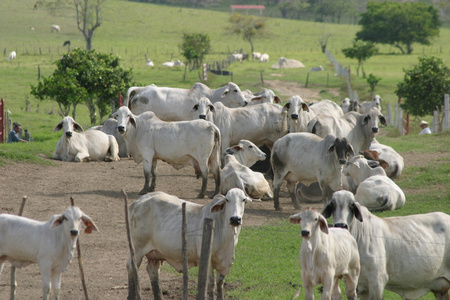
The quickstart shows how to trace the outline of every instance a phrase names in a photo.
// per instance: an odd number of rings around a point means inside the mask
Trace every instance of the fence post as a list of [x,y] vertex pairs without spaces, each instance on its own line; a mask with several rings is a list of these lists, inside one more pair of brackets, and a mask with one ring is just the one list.
[[189,278],[188,273],[188,268],[187,247],[187,236],[186,238],[187,230],[186,209],[186,203],[185,201],[182,205],[182,247],[183,269],[183,300],[187,300],[188,298],[188,282]]
[[392,114],[390,102],[388,102],[386,106],[386,113],[384,114],[387,122],[387,125],[393,125],[392,120]]
[[[11,267],[11,281],[10,300],[15,300],[16,298],[16,290],[17,286],[16,277],[16,267],[12,266]],[[21,205],[19,209],[18,216],[22,216],[24,208],[27,198],[26,194],[22,199]]]
[[438,131],[439,115],[438,110],[434,110],[433,112],[433,116],[432,129],[431,128],[432,133],[438,133]]
[[449,127],[449,94],[445,94],[444,97],[444,107],[443,124],[443,131],[447,130]]
[[4,143],[5,141],[5,127],[4,110],[4,101],[2,97],[0,100],[0,143]]
[[208,77],[207,79],[207,67],[206,63],[204,64],[203,65],[203,81],[207,81]]
[[214,232],[214,219],[204,218],[204,224],[202,241],[201,254],[198,273],[198,283],[196,299],[199,300],[204,300],[206,297],[206,288],[208,284],[209,273],[211,270],[210,266],[211,260],[211,251]]

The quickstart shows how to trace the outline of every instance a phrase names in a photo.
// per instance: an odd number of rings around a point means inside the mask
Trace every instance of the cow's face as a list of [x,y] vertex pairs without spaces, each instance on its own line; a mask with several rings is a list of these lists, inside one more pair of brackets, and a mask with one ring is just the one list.
[[54,128],[54,132],[58,131],[62,129],[65,134],[67,138],[71,138],[73,134],[73,131],[77,131],[81,132],[84,130],[83,129],[72,117],[66,116],[68,117],[64,117],[62,121]]
[[379,124],[386,125],[386,121],[384,116],[383,116],[378,108],[374,107],[370,109],[370,110],[364,117],[362,123],[363,126],[367,126],[371,129],[372,133],[377,133],[379,130]]
[[301,111],[305,111],[309,112],[309,108],[307,104],[303,101],[301,97],[297,95],[293,95],[295,96],[292,96],[288,103],[285,104],[283,110],[288,112],[288,116],[293,120],[298,120],[301,113]]
[[322,213],[325,218],[332,217],[335,228],[336,227],[346,228],[347,229],[351,227],[355,219],[361,222],[363,222],[360,206],[356,201],[353,194],[348,191],[342,190],[340,191],[334,192],[331,199],[325,207]]
[[225,196],[221,195],[217,195],[214,199],[220,199],[212,206],[211,210],[212,213],[216,213],[220,212],[224,214],[223,219],[227,222],[233,227],[237,227],[241,225],[245,207],[245,203],[251,202],[251,200],[242,189],[234,188],[229,190]]
[[301,234],[302,238],[307,239],[311,238],[312,235],[320,229],[322,231],[328,235],[328,225],[326,219],[315,209],[308,208],[299,213],[289,217],[290,223],[295,224],[301,224]]
[[196,99],[194,100],[194,104],[191,111],[192,113],[192,120],[198,119],[202,119],[210,121],[213,121],[213,114],[215,111],[215,109],[213,105],[210,100],[206,97],[201,97],[200,99]]
[[352,176],[352,175],[356,176],[361,168],[361,162],[362,156],[358,156],[355,156],[348,161],[344,167],[342,171],[344,175],[348,176]]
[[329,147],[327,151],[326,155],[331,155],[336,152],[337,159],[340,165],[344,165],[347,161],[348,157],[350,157],[354,156],[354,152],[352,147],[349,142],[346,138],[335,138],[334,141]]
[[116,119],[117,121],[117,126],[118,132],[122,135],[126,134],[128,124],[131,123],[135,128],[135,120],[134,116],[131,112],[128,107],[124,106],[121,106],[117,111],[112,114],[112,117]]
[[221,95],[222,101],[222,102],[227,103],[227,106],[232,107],[242,107],[247,105],[248,103],[238,85],[232,82],[229,82],[224,88],[223,86],[223,91]]

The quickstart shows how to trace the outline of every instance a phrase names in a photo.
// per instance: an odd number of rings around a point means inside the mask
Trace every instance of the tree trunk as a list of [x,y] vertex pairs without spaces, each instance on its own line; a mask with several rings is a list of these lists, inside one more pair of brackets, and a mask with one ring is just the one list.
[[72,116],[75,121],[76,119],[76,111],[77,103],[73,103],[73,107]]
[[403,53],[401,54],[405,54],[405,52],[403,48],[398,44],[394,44],[395,47],[399,49],[401,49],[399,50]]

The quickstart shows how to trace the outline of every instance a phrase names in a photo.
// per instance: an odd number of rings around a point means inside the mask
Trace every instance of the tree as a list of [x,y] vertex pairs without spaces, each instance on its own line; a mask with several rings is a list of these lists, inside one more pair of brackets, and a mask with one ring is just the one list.
[[77,48],[63,55],[60,60],[55,63],[57,68],[53,74],[48,78],[44,77],[42,82],[39,82],[37,86],[31,86],[31,94],[41,100],[50,99],[57,101],[63,115],[67,115],[72,104],[73,108],[73,115],[74,119],[77,104],[84,102],[89,109],[91,124],[96,124],[96,110],[98,109],[101,119],[111,111],[108,107],[111,107],[112,101],[116,100],[119,91],[125,91],[127,87],[131,85],[132,74],[132,70],[120,67],[120,58],[114,55],[98,53],[94,50],[82,50]]
[[363,68],[363,63],[372,56],[376,54],[378,50],[372,42],[365,42],[358,40],[354,40],[353,42],[353,46],[350,48],[346,48],[342,49],[342,51],[347,58],[353,58],[358,60],[357,72],[357,76],[359,76],[359,70],[361,66],[363,77],[364,79],[365,77],[365,72]]
[[372,75],[374,74],[369,74],[369,75],[367,79],[367,83],[368,83],[370,88],[369,91],[372,96],[375,89],[376,86],[382,78]]
[[198,68],[202,65],[204,57],[209,52],[211,48],[210,42],[210,38],[207,34],[195,33],[189,34],[183,33],[183,40],[180,46],[183,56],[187,59],[186,68],[189,64],[190,70]]
[[60,13],[69,10],[74,10],[76,15],[77,28],[82,33],[86,43],[86,50],[92,50],[92,40],[94,35],[94,31],[102,24],[102,10],[106,0],[42,0],[38,2],[48,9],[53,14]]
[[357,32],[356,38],[377,43],[389,44],[395,46],[404,54],[409,54],[413,52],[412,44],[417,43],[425,45],[429,45],[432,38],[438,36],[441,23],[439,19],[438,11],[431,6],[421,2],[405,2],[401,3],[385,1],[383,2],[376,2],[370,1],[367,6],[367,12],[362,14],[359,23],[362,27],[361,31]]
[[443,62],[440,58],[423,56],[425,57],[419,57],[419,63],[404,71],[405,73],[403,82],[398,83],[395,93],[405,101],[399,106],[407,112],[417,116],[423,116],[429,114],[433,114],[433,110],[440,107],[444,102],[444,94],[447,94],[450,90],[450,70]]
[[307,0],[299,0],[293,1],[289,0],[289,1],[280,2],[277,6],[283,18],[300,19],[302,13],[307,11],[307,10],[310,5],[305,1]]
[[243,39],[248,41],[251,46],[251,52],[254,53],[253,38],[259,35],[262,35],[266,24],[264,18],[246,15],[242,15],[237,13],[235,13],[230,17],[229,21],[232,25],[226,28],[232,33],[242,35]]

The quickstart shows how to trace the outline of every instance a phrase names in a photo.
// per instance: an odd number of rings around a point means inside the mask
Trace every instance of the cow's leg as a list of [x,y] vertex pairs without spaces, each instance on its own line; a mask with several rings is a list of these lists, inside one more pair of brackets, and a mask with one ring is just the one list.
[[314,300],[314,293],[313,289],[314,287],[310,276],[308,271],[306,270],[302,270],[302,276],[303,285],[305,289],[305,300]]
[[198,179],[200,175],[202,179],[202,184],[200,192],[197,198],[204,198],[205,196],[207,187],[208,171],[207,161],[203,162],[205,163],[200,163],[199,161],[194,159],[194,163],[193,161],[195,171],[197,175],[197,177]]
[[59,294],[61,286],[61,272],[58,272],[52,271],[51,278],[51,287],[53,298],[57,300],[58,298],[59,300]]
[[301,209],[301,207],[298,200],[296,196],[295,190],[296,182],[289,182],[288,180],[287,185],[287,186],[292,203],[296,209]]
[[211,266],[210,265],[209,274],[207,289],[207,298],[211,300],[215,300],[214,299],[215,279],[213,267]]
[[40,269],[42,282],[43,294],[43,298],[44,300],[48,300],[49,298],[50,291],[51,287],[51,281],[50,283],[51,275],[51,264],[52,263],[43,261],[38,265],[40,265]]
[[321,300],[330,300],[332,295],[332,291],[334,279],[332,275],[331,277],[331,274],[324,274],[323,278],[322,279],[323,292],[322,293]]
[[224,293],[223,289],[224,285],[224,281],[225,275],[219,274],[217,277],[217,299],[220,300],[225,299],[224,297]]
[[336,277],[333,283],[331,299],[334,300],[340,300],[342,299],[341,295],[341,291],[339,285],[339,281]]
[[149,275],[153,291],[154,297],[155,300],[161,300],[162,298],[162,293],[160,289],[159,282],[159,277],[161,262],[160,260],[149,260],[147,266],[147,271]]
[[348,300],[355,300],[357,299],[356,284],[358,279],[358,275],[356,271],[354,270],[350,270],[349,275],[346,275],[346,295]]
[[74,159],[75,162],[77,162],[90,161],[89,154],[90,153],[86,152],[82,151],[84,152],[78,152]]
[[[143,195],[149,192],[150,192],[154,191],[156,183],[156,161],[154,164],[153,155],[154,154],[151,154],[146,157],[143,157],[144,178],[145,180],[143,189],[138,194]],[[151,185],[149,188],[150,178],[151,177]]]
[[280,211],[282,210],[279,203],[279,196],[280,190],[283,180],[285,177],[287,172],[282,172],[285,170],[280,170],[276,169],[278,170],[274,170],[274,177],[272,182],[274,195],[273,199],[274,201],[274,206],[275,210]]
[[378,267],[382,270],[376,270],[375,272],[371,272],[369,276],[370,279],[368,284],[369,286],[368,291],[369,289],[369,295],[368,299],[382,299],[383,295],[384,289],[388,280],[388,277],[385,271],[385,270],[386,269],[381,266]]

